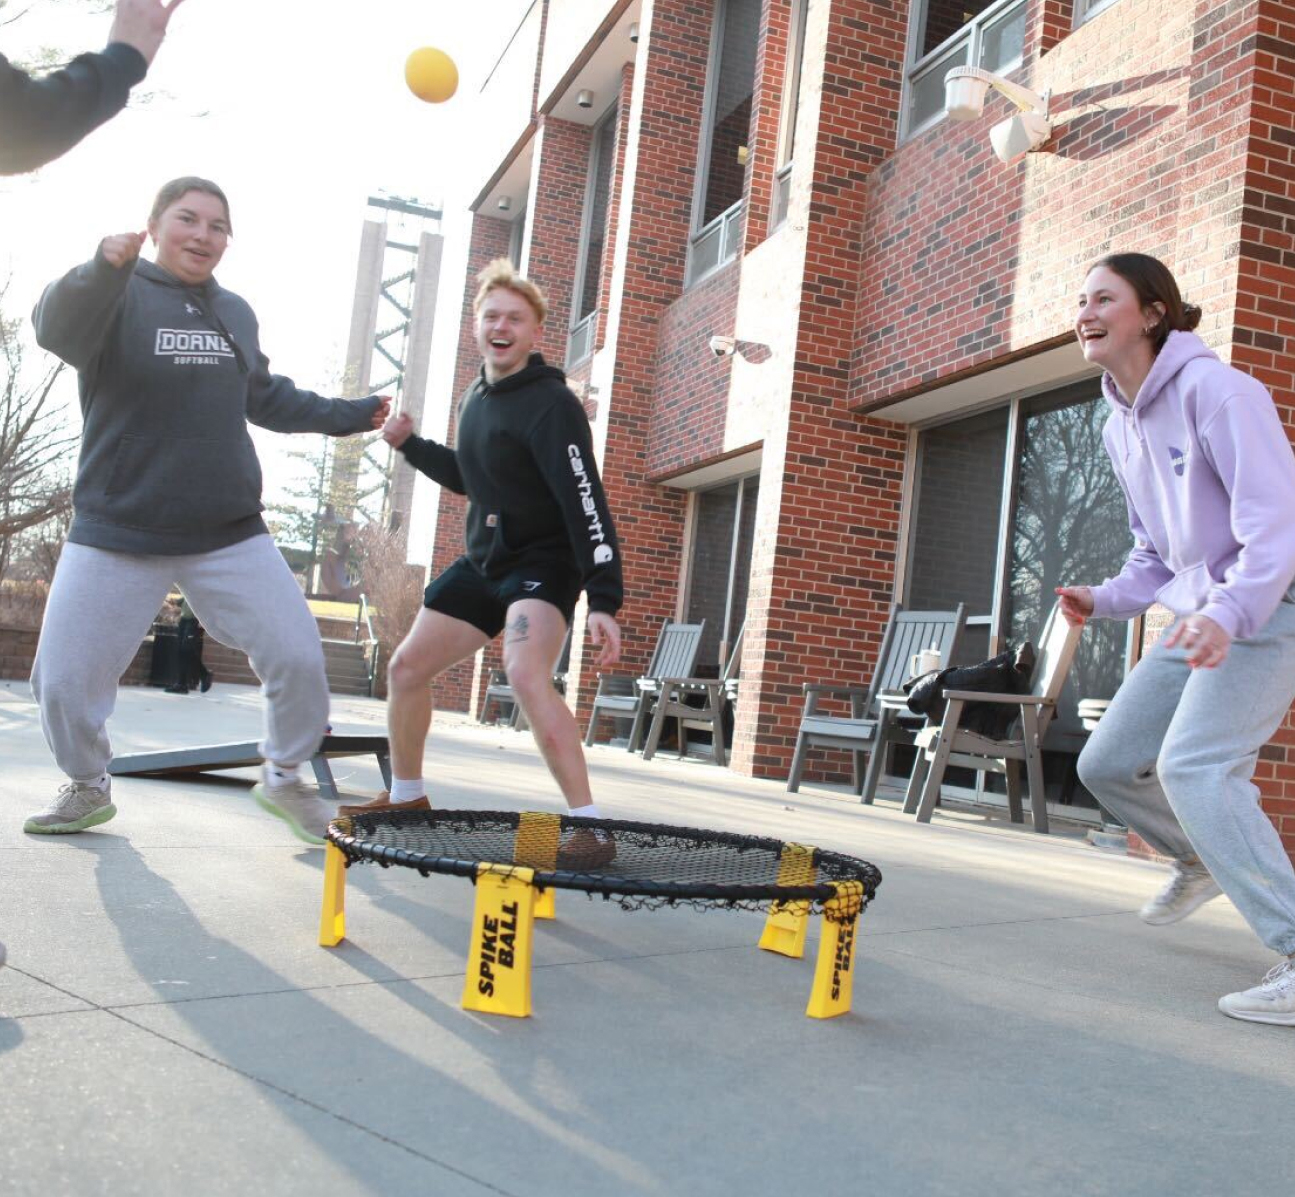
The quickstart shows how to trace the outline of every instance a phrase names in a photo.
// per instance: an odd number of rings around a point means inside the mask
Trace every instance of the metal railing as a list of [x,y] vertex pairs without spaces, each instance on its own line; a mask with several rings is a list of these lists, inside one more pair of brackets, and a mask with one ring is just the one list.
[[686,273],[686,286],[691,286],[714,272],[737,255],[740,247],[744,201],[739,200],[727,210],[714,218],[691,238]]
[[[358,599],[354,633],[354,642],[364,646],[367,671],[367,695],[373,697],[380,653],[380,644],[374,633],[367,596],[362,592]],[[367,638],[361,639],[361,623],[367,633]]]

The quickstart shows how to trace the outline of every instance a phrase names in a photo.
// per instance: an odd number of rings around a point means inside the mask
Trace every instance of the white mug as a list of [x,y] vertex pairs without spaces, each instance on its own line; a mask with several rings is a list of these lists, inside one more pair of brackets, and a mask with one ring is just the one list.
[[939,669],[941,665],[941,655],[938,649],[930,648],[913,655],[910,661],[910,674],[915,677]]

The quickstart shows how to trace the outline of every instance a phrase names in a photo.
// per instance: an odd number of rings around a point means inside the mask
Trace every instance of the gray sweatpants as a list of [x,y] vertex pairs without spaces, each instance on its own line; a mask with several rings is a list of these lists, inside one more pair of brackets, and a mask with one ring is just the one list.
[[[291,571],[268,535],[260,535],[214,552],[183,556],[131,555],[69,543],[63,548],[49,595],[32,676],[45,736],[60,769],[76,782],[96,779],[105,771],[112,754],[105,724],[114,707],[118,681],[134,656],[172,585],[177,583],[202,624],[218,641],[244,650],[264,687],[266,714],[262,756],[282,765],[297,765],[313,756],[325,731],[330,703],[319,631]],[[201,742],[201,731],[195,726],[193,743]]]
[[1079,777],[1097,798],[1158,852],[1182,860],[1198,857],[1266,945],[1284,955],[1295,953],[1295,871],[1274,826],[1258,804],[1258,789],[1251,781],[1259,752],[1281,724],[1295,696],[1295,605],[1287,599],[1255,637],[1234,641],[1222,666],[1192,671],[1182,648],[1167,649],[1158,643],[1128,675],[1078,760]]

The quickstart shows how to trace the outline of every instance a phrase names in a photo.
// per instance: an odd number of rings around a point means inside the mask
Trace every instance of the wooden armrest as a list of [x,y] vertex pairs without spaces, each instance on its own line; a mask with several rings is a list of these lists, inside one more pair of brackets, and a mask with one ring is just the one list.
[[1051,700],[1035,695],[1022,695],[988,692],[945,690],[941,692],[945,699],[972,702],[988,702],[1011,705],[1022,705],[1045,706],[1052,705]]
[[866,698],[868,694],[867,687],[832,686],[823,684],[803,683],[802,690],[806,695],[823,693],[855,697]]

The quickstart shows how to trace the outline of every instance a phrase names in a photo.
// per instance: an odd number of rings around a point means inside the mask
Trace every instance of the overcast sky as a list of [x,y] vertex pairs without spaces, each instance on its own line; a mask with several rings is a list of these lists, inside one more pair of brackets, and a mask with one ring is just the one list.
[[[91,255],[103,235],[144,228],[154,193],[169,178],[192,173],[218,181],[230,198],[235,235],[216,276],[223,285],[245,296],[261,319],[262,343],[274,368],[309,388],[335,394],[344,356],[360,236],[368,196],[378,191],[447,206],[447,276],[458,289],[463,273],[461,204],[470,187],[452,174],[468,131],[466,117],[501,24],[492,16],[486,47],[479,47],[480,11],[440,0],[184,0],[147,80],[137,90],[153,97],[136,103],[62,159],[30,177],[0,180],[0,277],[11,276],[9,314],[25,313],[46,283]],[[52,44],[72,53],[104,45],[112,14],[95,15],[69,0],[44,0],[20,20],[0,29],[0,47],[12,58]],[[434,44],[453,55],[461,71],[459,94],[445,105],[429,105],[416,100],[404,86],[403,65],[409,51]],[[270,499],[284,478],[283,438],[258,435]],[[429,410],[443,397],[429,394]]]

